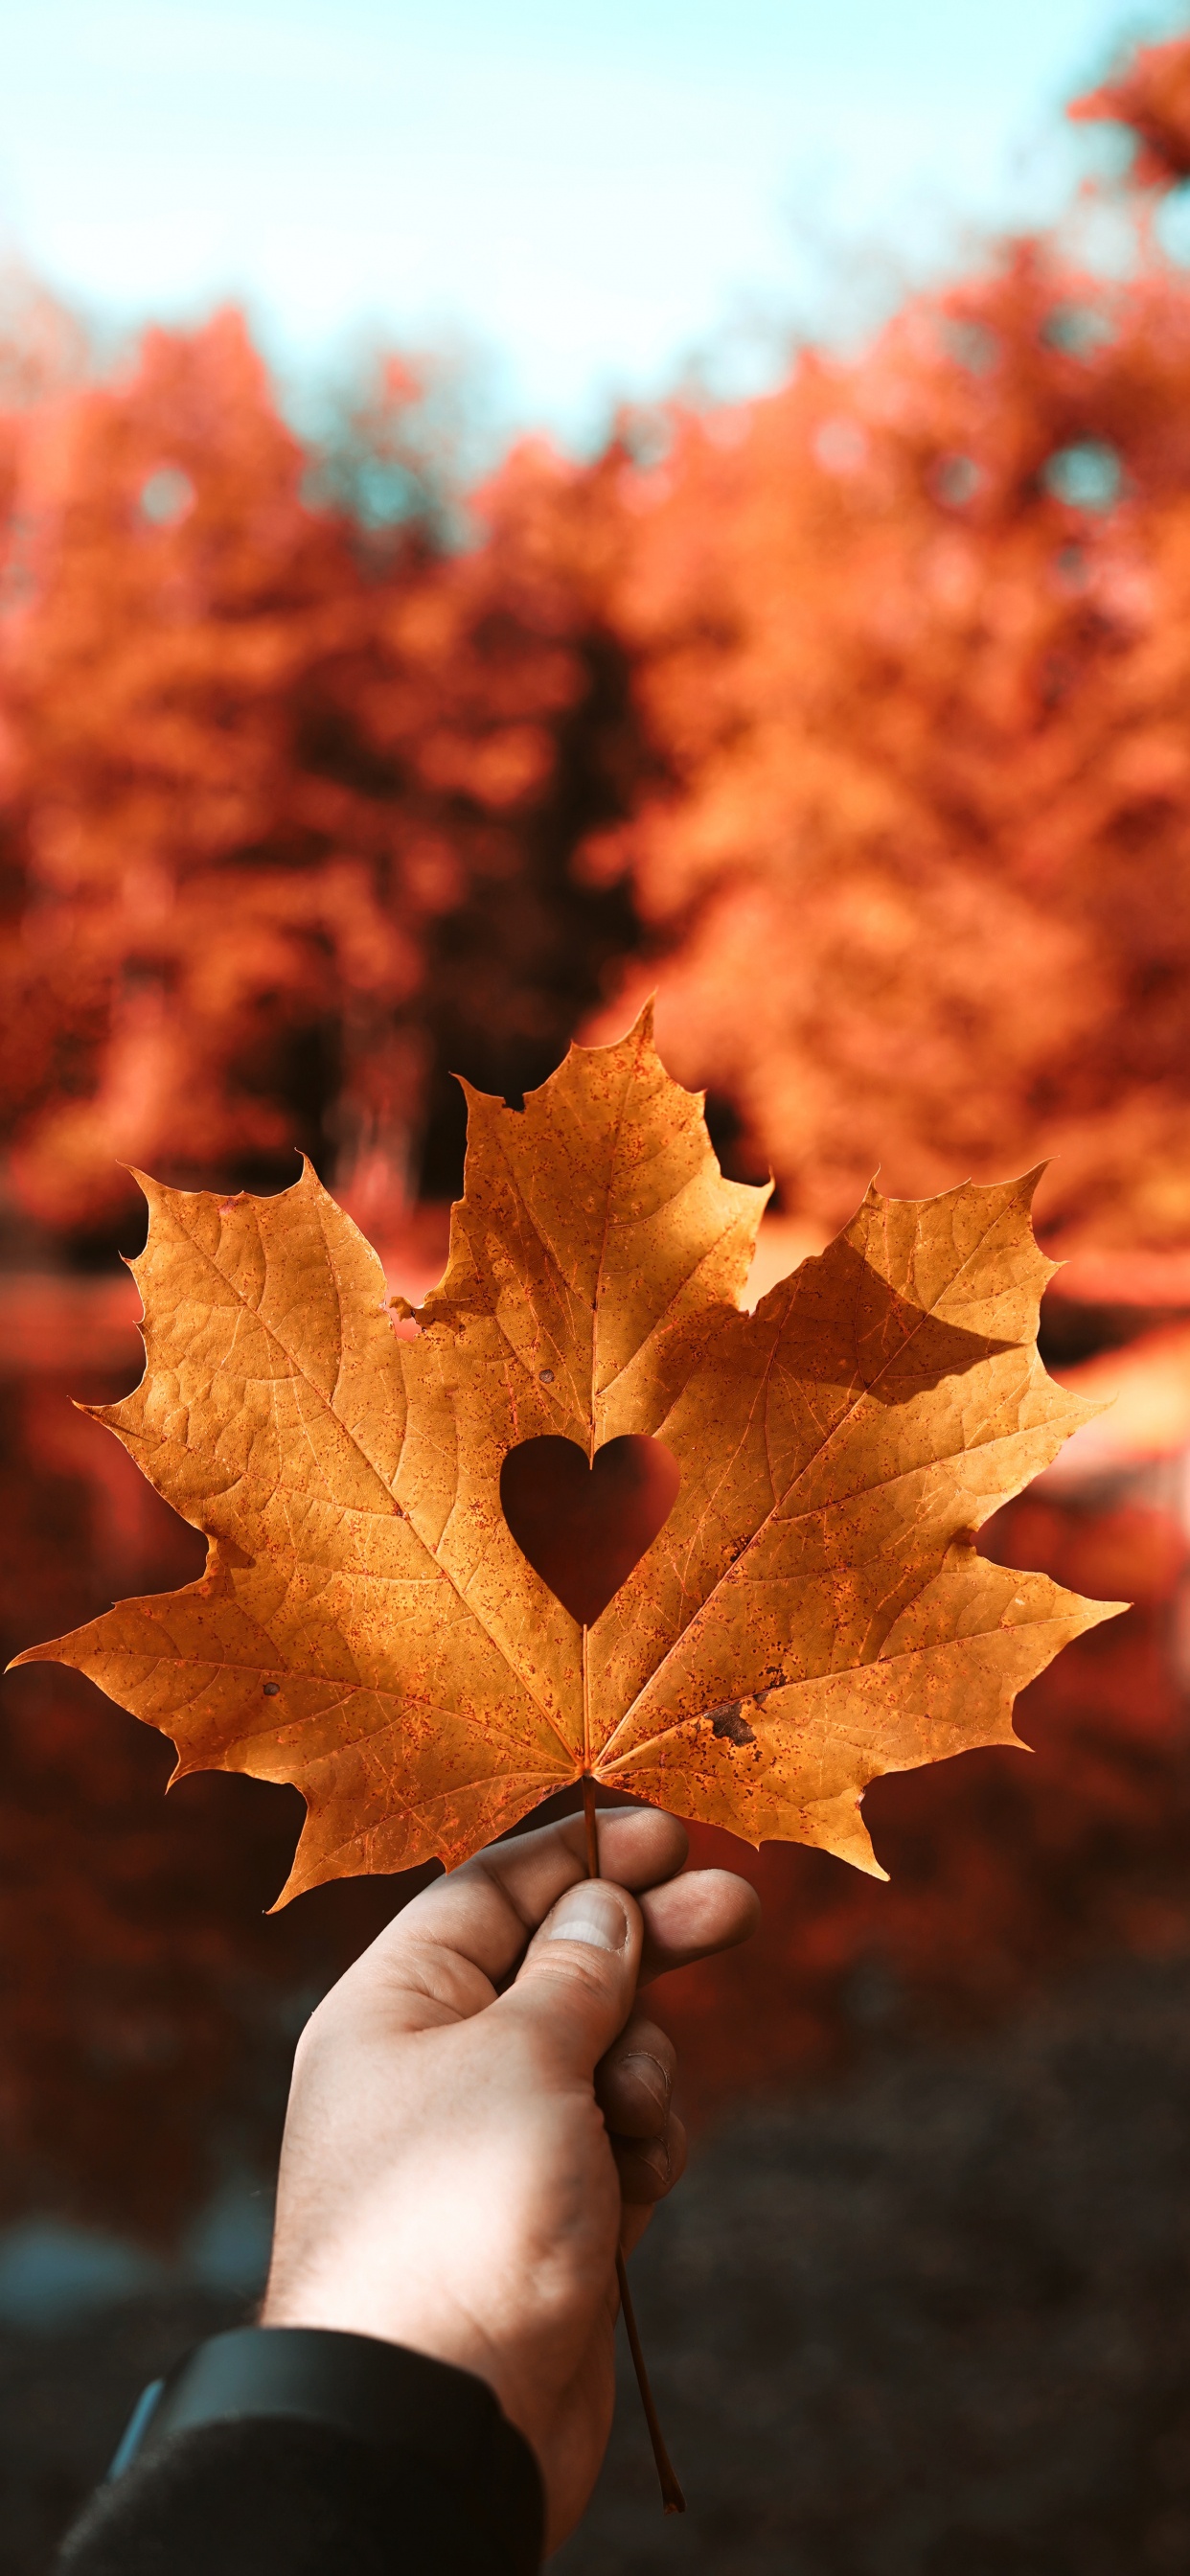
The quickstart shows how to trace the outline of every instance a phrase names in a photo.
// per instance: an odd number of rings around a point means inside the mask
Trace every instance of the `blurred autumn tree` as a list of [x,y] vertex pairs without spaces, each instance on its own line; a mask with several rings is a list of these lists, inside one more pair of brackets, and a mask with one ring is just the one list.
[[1142,146],[1111,211],[1129,254],[1105,277],[1043,240],[1011,241],[960,287],[913,300],[855,364],[807,351],[776,395],[731,412],[670,411],[665,460],[622,472],[634,533],[620,563],[613,615],[635,664],[638,702],[669,783],[584,853],[594,881],[625,874],[664,951],[659,1040],[682,1078],[714,1082],[737,1106],[745,1164],[776,1171],[789,1204],[835,1227],[879,1163],[886,1187],[911,1193],[1061,1155],[1040,1202],[1051,1240],[1186,1241],[1190,1222],[1190,280],[1162,252],[1151,218],[1154,194],[1190,171],[1190,39],[1142,53],[1128,75],[1075,111],[1132,120]]
[[[406,465],[403,516],[381,533],[339,503],[305,497],[310,460],[283,421],[240,321],[229,313],[193,335],[150,333],[128,374],[98,385],[67,381],[0,421],[7,514],[2,662],[4,914],[0,959],[0,1087],[16,1202],[48,1226],[100,1237],[129,1206],[128,1160],[195,1182],[282,1184],[300,1143],[367,1197],[433,1170],[448,1066],[509,1091],[542,1078],[599,992],[602,961],[632,936],[625,897],[576,885],[567,861],[586,828],[623,810],[633,768],[622,655],[598,626],[581,580],[582,496],[561,473],[506,471],[479,545],[450,550],[425,483]],[[361,428],[391,476],[417,386],[390,369]]]
[[234,315],[192,335],[153,333],[124,375],[90,384],[15,332],[0,445],[7,528],[1,685],[6,923],[0,953],[0,1091],[16,1203],[52,1227],[101,1234],[128,1205],[122,1158],[186,1179],[282,1181],[301,1142],[370,1222],[401,1192],[444,1196],[457,1184],[463,1119],[450,1071],[513,1095],[548,1072],[577,1026],[605,1035],[655,977],[668,1060],[721,1104],[740,1170],[775,1170],[788,1206],[833,1227],[879,1164],[893,1190],[922,1191],[1058,1153],[1042,1208],[1051,1239],[1167,1243],[1190,1233],[1186,1026],[1190,971],[1190,280],[1162,251],[1152,207],[1190,166],[1190,38],[1148,50],[1074,112],[1131,121],[1139,149],[1111,210],[1129,254],[1096,271],[1057,239],[1008,242],[960,286],[914,299],[857,360],[806,351],[779,392],[749,405],[629,419],[592,464],[522,446],[477,496],[445,488],[424,386],[394,361],[349,411],[336,457],[315,456],[290,432]]

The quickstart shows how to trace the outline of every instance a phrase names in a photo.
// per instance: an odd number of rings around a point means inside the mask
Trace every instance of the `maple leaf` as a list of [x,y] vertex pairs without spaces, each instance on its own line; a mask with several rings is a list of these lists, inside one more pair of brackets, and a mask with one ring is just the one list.
[[[97,1411],[172,1505],[209,1537],[208,1571],[185,1590],[134,1600],[20,1659],[67,1661],[178,1745],[178,1774],[215,1766],[297,1784],[309,1811],[286,1897],[332,1876],[459,1859],[584,1774],[747,1836],[812,1842],[878,1872],[858,1806],[868,1780],[977,1745],[1013,1743],[1012,1699],[1065,1642],[1117,1609],[980,1559],[974,1533],[1095,1408],[1049,1381],[1034,1347],[1039,1295],[1052,1267],[1035,1247],[1027,1214],[1034,1179],[896,1203],[871,1190],[851,1225],[748,1312],[740,1306],[765,1192],[722,1179],[696,1098],[665,1073],[645,1015],[618,1045],[572,1052],[519,1112],[471,1091],[466,1193],[453,1213],[449,1264],[407,1343],[394,1334],[380,1261],[308,1167],[288,1193],[226,1200],[143,1182],[152,1215],[146,1251],[133,1266],[145,1304],[146,1374],[126,1400]],[[586,1628],[516,1543],[500,1492],[532,1553],[548,1562],[549,1526],[530,1527],[505,1462],[543,1459],[542,1440],[579,1474],[617,1443],[606,1485],[612,1517],[642,1495],[644,1553]],[[669,1458],[650,1483],[651,1441]]]

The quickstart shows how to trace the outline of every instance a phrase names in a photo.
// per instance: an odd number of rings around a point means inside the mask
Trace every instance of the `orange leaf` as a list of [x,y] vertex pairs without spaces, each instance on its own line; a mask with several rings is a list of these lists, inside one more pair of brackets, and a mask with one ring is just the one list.
[[[297,1784],[309,1813],[287,1895],[337,1875],[459,1859],[584,1772],[747,1836],[814,1842],[876,1871],[858,1804],[869,1779],[979,1744],[1010,1743],[1013,1696],[1070,1639],[1114,1610],[977,1557],[977,1527],[1044,1466],[1093,1407],[1048,1380],[1034,1348],[1038,1300],[1049,1271],[1028,1225],[1032,1180],[895,1203],[871,1191],[850,1227],[746,1313],[740,1304],[765,1193],[721,1178],[697,1101],[664,1072],[645,1016],[619,1045],[572,1053],[520,1113],[472,1093],[467,1178],[444,1279],[420,1308],[415,1342],[393,1336],[380,1261],[310,1170],[282,1197],[219,1200],[146,1182],[151,1235],[135,1271],[145,1302],[146,1373],[134,1395],[99,1412],[164,1496],[210,1539],[208,1572],[184,1591],[136,1600],[21,1659],[68,1661],[177,1742],[180,1772],[218,1766]],[[586,1630],[517,1545],[500,1502],[505,1459],[540,1439],[581,1451],[556,1492],[589,1554],[601,1548],[599,1487],[637,1515],[606,1561],[645,1551]],[[527,1546],[571,1589],[539,1510],[518,1522]],[[609,1442],[624,1442],[613,1473],[581,1474]],[[650,1439],[677,1464],[671,1469],[649,1479]]]

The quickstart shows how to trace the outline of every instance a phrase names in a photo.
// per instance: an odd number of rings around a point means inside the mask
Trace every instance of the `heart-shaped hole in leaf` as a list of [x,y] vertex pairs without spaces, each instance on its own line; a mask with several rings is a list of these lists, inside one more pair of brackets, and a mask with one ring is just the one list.
[[500,1498],[510,1533],[536,1572],[580,1624],[593,1625],[664,1526],[678,1493],[681,1470],[661,1440],[632,1433],[606,1442],[590,1465],[579,1444],[559,1435],[544,1435],[525,1440],[506,1454],[500,1473]]

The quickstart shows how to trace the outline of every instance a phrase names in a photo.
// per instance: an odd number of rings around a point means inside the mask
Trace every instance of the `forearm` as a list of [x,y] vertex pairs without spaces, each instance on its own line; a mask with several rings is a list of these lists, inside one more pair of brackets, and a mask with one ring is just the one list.
[[542,2549],[543,2504],[540,2476],[530,2448],[504,2418],[489,2389],[469,2374],[370,2338],[308,2329],[248,2329],[203,2345],[168,2385],[129,2467],[98,2490],[62,2548],[61,2576],[262,2576],[378,2576],[536,2576]]

